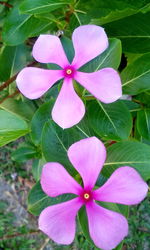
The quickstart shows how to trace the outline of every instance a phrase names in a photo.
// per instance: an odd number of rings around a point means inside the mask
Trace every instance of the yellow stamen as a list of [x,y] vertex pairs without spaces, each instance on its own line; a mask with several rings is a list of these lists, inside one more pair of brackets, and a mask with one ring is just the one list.
[[66,73],[69,75],[73,72],[71,71],[73,70],[69,69],[65,71],[67,72]]
[[84,196],[85,199],[89,199],[90,195],[87,193],[85,193]]

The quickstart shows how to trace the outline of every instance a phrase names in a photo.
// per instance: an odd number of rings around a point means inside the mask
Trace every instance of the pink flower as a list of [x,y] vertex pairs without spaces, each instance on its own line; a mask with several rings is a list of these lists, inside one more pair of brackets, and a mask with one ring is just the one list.
[[73,87],[73,79],[78,82],[98,99],[105,103],[110,103],[115,101],[121,97],[122,91],[120,78],[117,72],[111,68],[105,68],[93,73],[85,73],[77,71],[80,67],[100,54],[108,47],[108,39],[103,28],[95,25],[83,25],[73,31],[72,39],[75,51],[75,55],[71,64],[69,63],[62,46],[59,37],[52,35],[40,35],[33,48],[33,57],[41,63],[54,63],[60,66],[63,70],[51,70],[29,67],[22,70],[19,74],[16,80],[18,88],[23,95],[30,99],[36,99],[40,97],[60,79],[64,78],[62,87],[52,111],[52,118],[57,124],[63,128],[68,128],[78,123],[83,117],[85,113],[85,108],[83,103],[76,93]]
[[128,233],[128,224],[126,218],[122,215],[116,212],[104,208],[98,205],[95,201],[113,202],[128,205],[136,204],[142,201],[145,197],[148,190],[148,186],[142,179],[138,173],[132,168],[127,166],[121,167],[114,171],[114,172],[104,185],[97,189],[93,190],[95,184],[106,158],[106,150],[102,142],[95,137],[84,139],[75,143],[69,148],[68,153],[69,160],[80,174],[83,181],[84,187],[82,187],[72,178],[61,164],[53,162],[46,164],[43,168],[41,179],[41,185],[43,190],[48,196],[55,197],[62,194],[71,193],[75,194],[78,196],[71,200],[45,208],[40,215],[39,220],[39,228],[53,240],[59,244],[69,244],[73,241],[75,234],[75,220],[77,213],[82,206],[85,205],[88,219],[89,229],[90,236],[97,247],[108,250],[116,247]]

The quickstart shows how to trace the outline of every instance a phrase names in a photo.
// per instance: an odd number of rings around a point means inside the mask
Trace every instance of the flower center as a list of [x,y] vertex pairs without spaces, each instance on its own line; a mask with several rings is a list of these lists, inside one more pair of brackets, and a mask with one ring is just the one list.
[[75,73],[75,70],[73,66],[69,65],[68,66],[64,68],[64,77],[71,78],[73,78]]
[[66,72],[67,76],[68,75],[72,74],[72,70],[71,69],[67,69]]
[[90,197],[91,196],[87,193],[84,194],[84,199],[88,200]]

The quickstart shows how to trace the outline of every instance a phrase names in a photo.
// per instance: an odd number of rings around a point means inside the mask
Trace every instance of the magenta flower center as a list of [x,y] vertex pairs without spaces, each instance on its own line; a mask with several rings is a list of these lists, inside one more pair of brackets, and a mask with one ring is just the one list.
[[93,199],[93,195],[91,191],[83,190],[83,191],[80,195],[81,198],[84,203],[89,201]]
[[73,78],[75,73],[75,71],[74,67],[73,67],[69,65],[70,66],[65,67],[64,70],[64,77],[69,78],[67,77],[72,78]]

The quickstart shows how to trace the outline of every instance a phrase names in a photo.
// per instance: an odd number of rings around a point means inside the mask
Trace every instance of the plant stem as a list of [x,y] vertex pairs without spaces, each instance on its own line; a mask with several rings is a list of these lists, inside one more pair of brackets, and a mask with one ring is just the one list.
[[0,103],[1,104],[2,103],[9,98],[11,98],[15,96],[20,93],[19,90],[16,90],[13,94],[9,95],[1,100]]
[[9,8],[12,8],[14,6],[6,2],[0,1],[0,4],[4,5]]
[[18,237],[28,236],[40,233],[42,232],[39,230],[34,230],[36,231],[32,231],[27,233],[17,233],[10,235],[6,235],[2,237],[0,237],[0,240],[4,240]]

